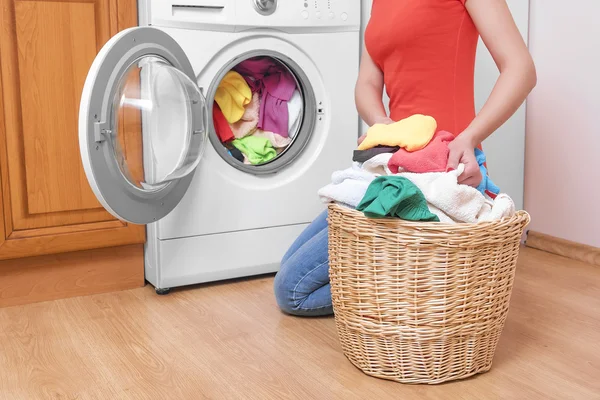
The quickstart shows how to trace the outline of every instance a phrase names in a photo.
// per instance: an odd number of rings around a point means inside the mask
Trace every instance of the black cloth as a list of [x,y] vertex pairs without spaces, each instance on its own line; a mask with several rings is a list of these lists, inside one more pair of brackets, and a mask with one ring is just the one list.
[[229,150],[230,154],[239,161],[242,162],[244,162],[244,157],[241,151],[238,149],[234,147],[230,149]]
[[377,146],[370,149],[364,150],[355,150],[353,153],[353,161],[362,163],[370,159],[379,154],[388,153],[394,153],[398,151],[401,147]]

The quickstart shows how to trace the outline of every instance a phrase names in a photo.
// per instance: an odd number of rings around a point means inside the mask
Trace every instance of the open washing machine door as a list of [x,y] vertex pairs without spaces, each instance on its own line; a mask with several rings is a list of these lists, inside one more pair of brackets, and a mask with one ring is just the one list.
[[79,114],[79,137],[81,157],[87,178],[96,196],[105,209],[119,219],[136,224],[151,223],[164,217],[180,202],[190,184],[208,141],[208,116],[205,98],[197,84],[192,66],[179,44],[163,31],[150,27],[137,27],[122,31],[105,44],[92,64],[83,89]]

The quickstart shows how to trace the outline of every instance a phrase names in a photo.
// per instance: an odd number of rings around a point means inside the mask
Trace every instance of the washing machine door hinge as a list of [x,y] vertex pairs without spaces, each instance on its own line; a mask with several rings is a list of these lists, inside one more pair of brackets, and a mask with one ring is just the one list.
[[94,122],[94,139],[97,144],[106,140],[106,136],[112,134],[112,131],[109,126],[105,121]]

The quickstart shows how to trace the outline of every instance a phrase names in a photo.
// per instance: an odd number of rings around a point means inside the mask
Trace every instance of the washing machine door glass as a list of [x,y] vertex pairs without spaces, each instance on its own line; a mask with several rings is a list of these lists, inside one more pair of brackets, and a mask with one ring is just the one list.
[[126,30],[111,39],[101,50],[88,73],[81,100],[79,122],[80,150],[87,178],[96,196],[103,206],[116,217],[129,222],[142,224],[156,221],[168,214],[181,200],[191,182],[193,174],[200,161],[207,142],[208,118],[205,98],[196,83],[193,69],[183,50],[169,35],[155,28],[144,27]]

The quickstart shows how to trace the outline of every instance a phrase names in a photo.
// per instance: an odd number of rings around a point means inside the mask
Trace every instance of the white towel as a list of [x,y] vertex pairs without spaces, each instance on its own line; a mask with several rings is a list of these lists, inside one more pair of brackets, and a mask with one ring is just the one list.
[[291,98],[287,103],[288,113],[288,133],[289,137],[293,139],[297,132],[296,132],[301,121],[302,107],[302,99],[299,91],[295,90]]
[[368,172],[378,176],[383,175],[383,176],[392,174],[388,167],[388,163],[390,159],[393,155],[393,153],[382,153],[375,156],[366,161],[362,165],[362,169]]
[[354,208],[358,205],[364,196],[370,183],[374,180],[376,176],[361,169],[359,163],[353,163],[352,167],[341,171],[337,171],[332,174],[332,183],[320,189],[318,194],[324,203],[334,202],[343,204],[348,206]]
[[441,223],[455,224],[457,222],[451,218],[442,211],[430,203],[427,203],[429,209],[433,214],[437,215]]
[[[458,177],[464,170],[464,165],[460,164],[457,170],[449,172],[427,173],[400,173],[395,175],[407,178],[419,188],[426,198],[430,211],[438,216],[442,223],[473,223],[496,220],[514,215],[515,209],[514,203],[508,195],[500,194],[493,201],[471,186],[459,184]],[[364,196],[371,182],[379,175],[388,175],[386,157],[389,161],[389,156],[384,154],[376,156],[362,164],[354,162],[350,168],[341,171],[337,171],[332,174],[332,183],[320,189],[318,193],[324,203],[335,202],[355,209]]]
[[458,183],[458,177],[464,170],[464,165],[460,164],[457,170],[445,173],[401,173],[396,175],[405,177],[415,184],[423,193],[430,206],[430,210],[437,215],[441,221],[450,222],[450,221],[472,223],[487,221],[508,217],[514,215],[514,204],[510,198],[504,194],[496,202],[489,199],[476,189],[470,186]]
[[515,205],[512,199],[506,194],[500,192],[497,196],[493,202],[492,208],[488,213],[484,214],[480,217],[478,222],[500,220],[504,218],[510,218],[515,214],[516,210]]
[[476,223],[483,210],[488,206],[491,211],[491,205],[487,204],[483,195],[478,191],[470,186],[458,184],[458,177],[464,170],[464,165],[460,164],[458,169],[447,173],[401,173],[396,175],[407,178],[417,186],[423,193],[428,202],[436,208],[443,212],[448,217],[458,222],[463,222]]

